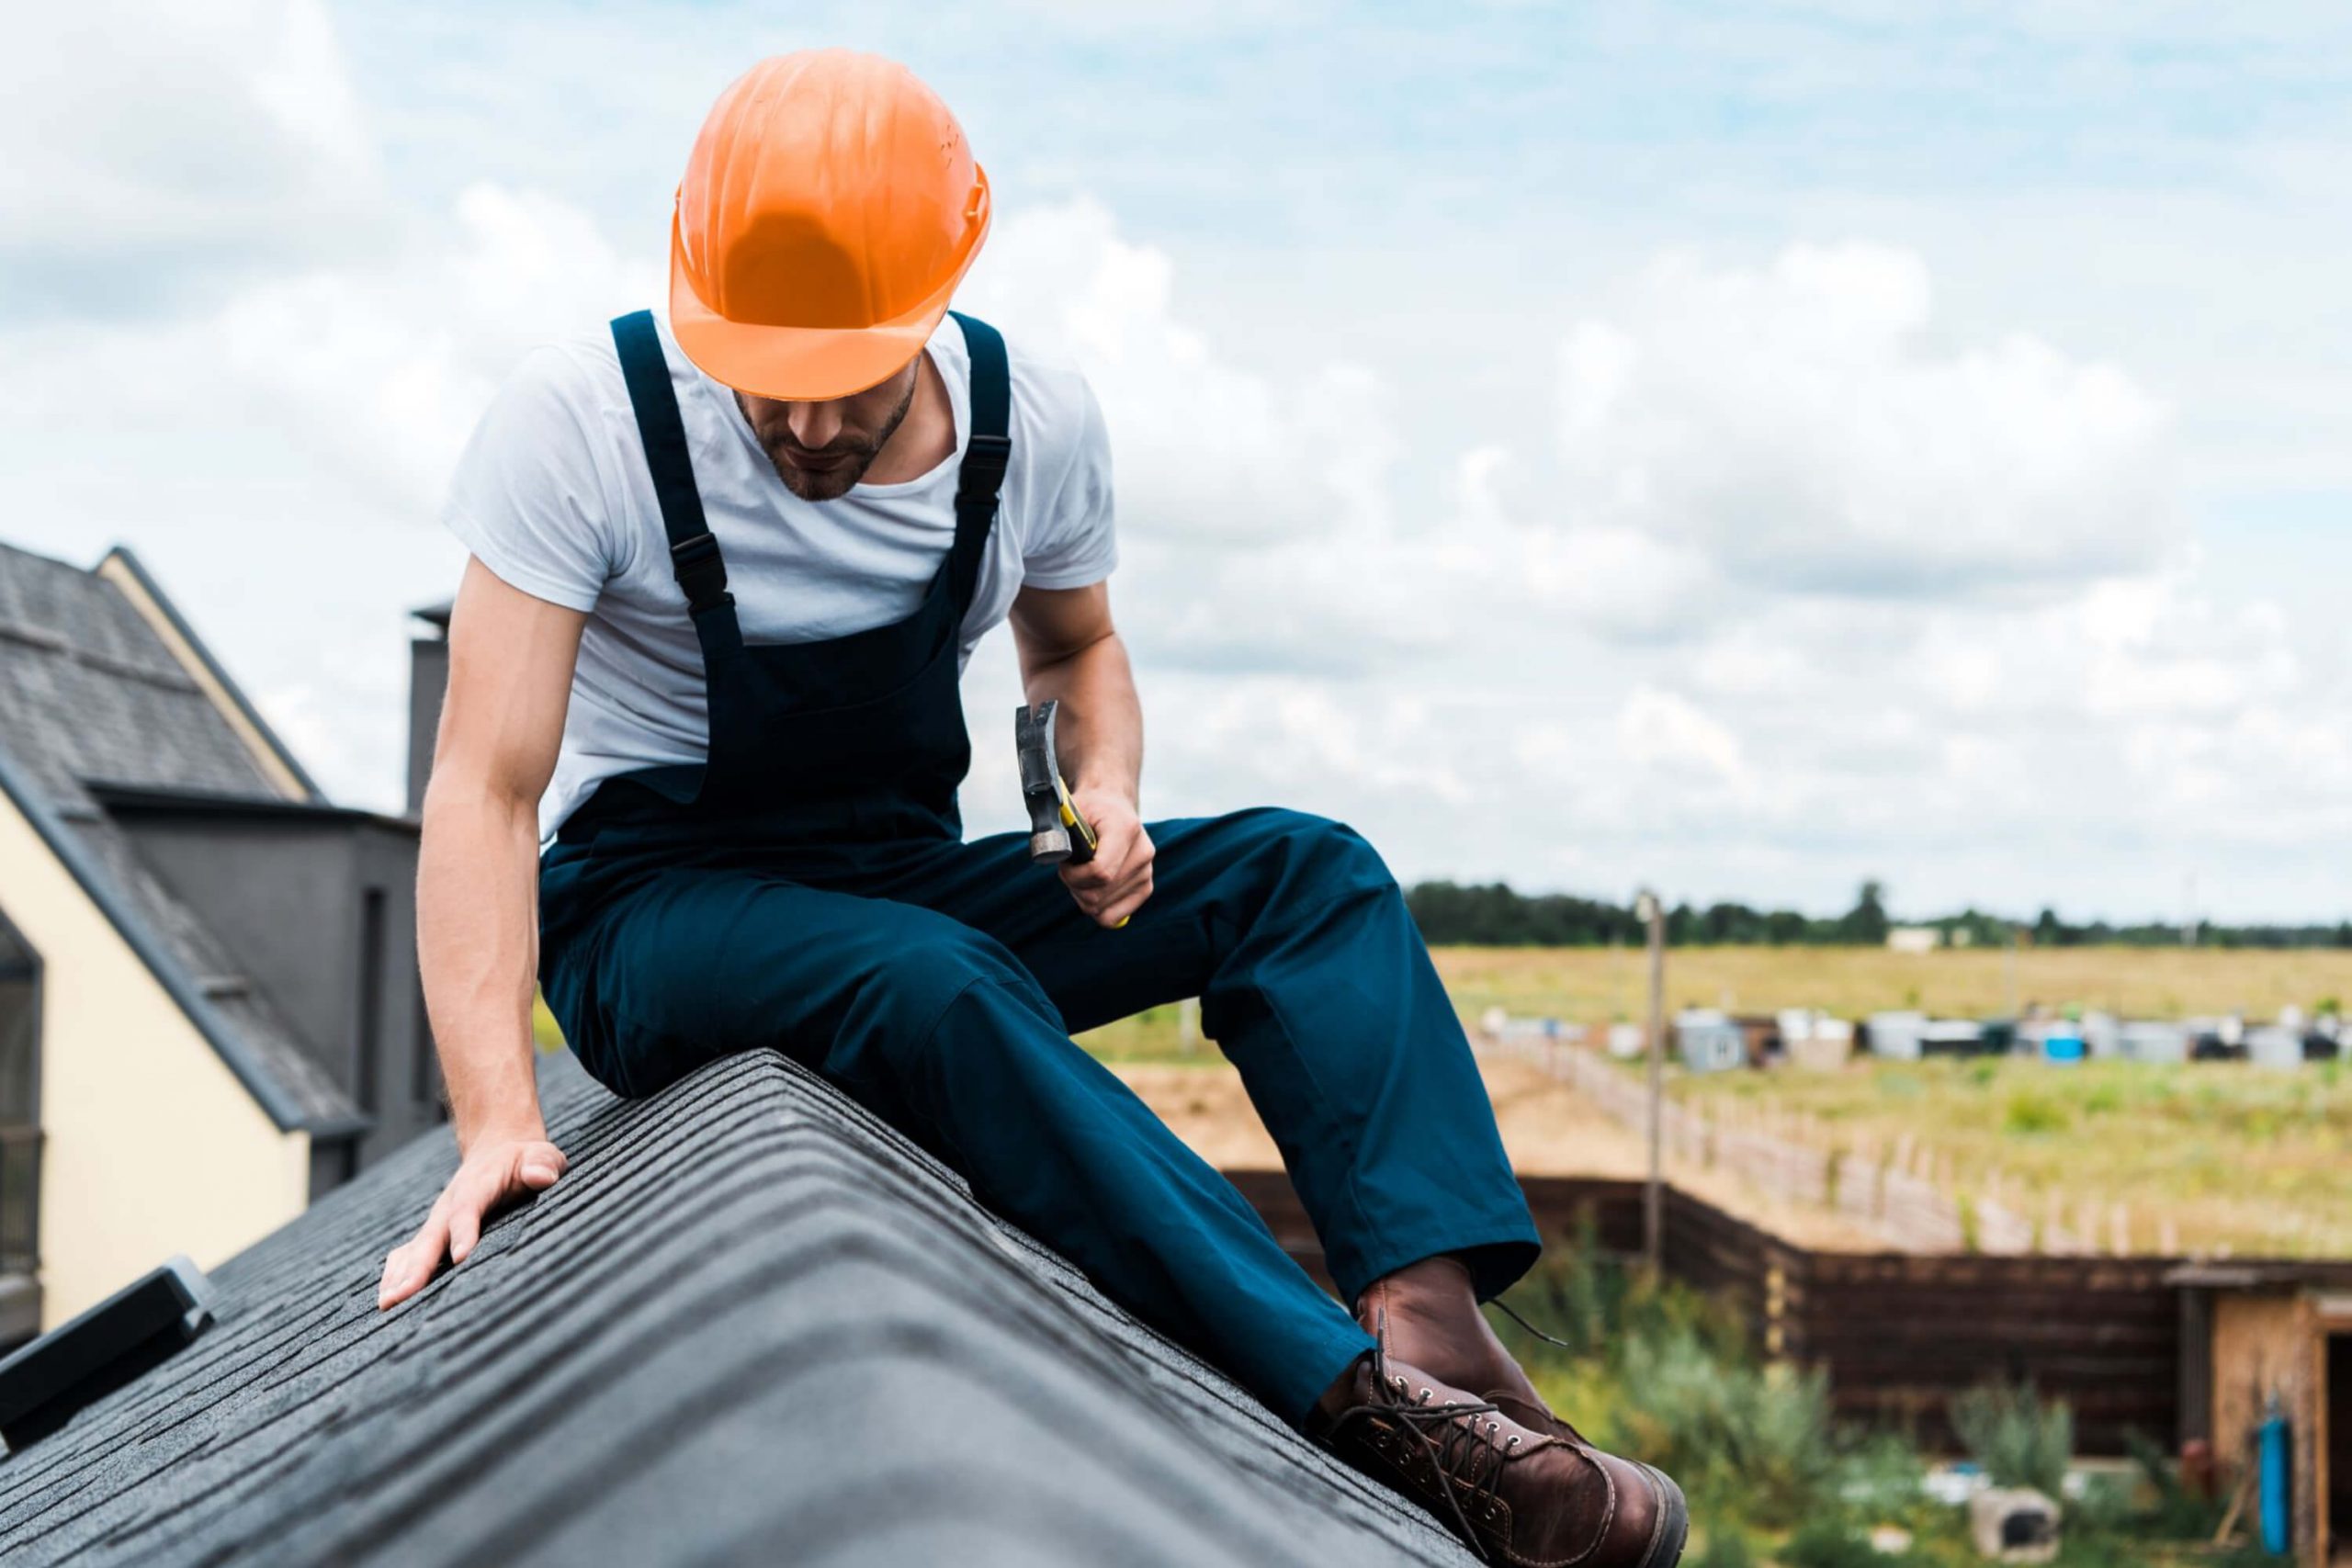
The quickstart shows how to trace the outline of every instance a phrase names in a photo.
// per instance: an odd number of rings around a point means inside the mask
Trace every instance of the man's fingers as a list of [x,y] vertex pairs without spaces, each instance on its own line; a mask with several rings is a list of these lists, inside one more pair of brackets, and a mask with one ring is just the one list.
[[1150,867],[1148,861],[1131,875],[1099,897],[1089,911],[1101,925],[1114,929],[1125,921],[1150,898],[1154,885]]
[[1139,824],[1131,831],[1113,837],[1106,836],[1095,858],[1081,865],[1061,867],[1063,879],[1083,911],[1099,918],[1107,907],[1130,897],[1138,886],[1148,883],[1156,851]]
[[1112,885],[1127,871],[1127,846],[1106,840],[1099,846],[1093,858],[1081,863],[1065,863],[1061,868],[1063,878],[1074,892],[1106,887]]
[[543,1141],[503,1143],[479,1152],[463,1165],[445,1189],[414,1237],[387,1256],[379,1294],[379,1307],[390,1308],[409,1298],[432,1279],[445,1258],[461,1264],[479,1247],[485,1218],[518,1199],[551,1187],[568,1169],[568,1159],[553,1143]]
[[1152,872],[1148,861],[1111,885],[1101,888],[1073,889],[1073,894],[1082,911],[1106,926],[1114,925],[1148,899],[1153,885]]
[[1114,929],[1125,922],[1148,901],[1152,891],[1148,881],[1141,888],[1117,898],[1105,907],[1096,917],[1098,922],[1107,928]]
[[469,1203],[458,1206],[452,1214],[449,1225],[449,1258],[453,1264],[462,1264],[479,1242],[481,1229],[482,1210]]
[[448,1246],[448,1225],[438,1205],[415,1237],[389,1256],[379,1292],[379,1307],[390,1308],[414,1294],[431,1277]]

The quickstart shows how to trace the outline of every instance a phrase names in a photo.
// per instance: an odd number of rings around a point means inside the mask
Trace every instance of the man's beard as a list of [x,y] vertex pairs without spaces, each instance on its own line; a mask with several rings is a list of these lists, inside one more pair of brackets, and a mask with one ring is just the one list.
[[822,448],[800,448],[786,434],[761,443],[777,474],[791,493],[806,502],[821,502],[842,497],[859,482],[910,412],[917,379],[910,377],[907,392],[877,431],[869,435],[845,431]]

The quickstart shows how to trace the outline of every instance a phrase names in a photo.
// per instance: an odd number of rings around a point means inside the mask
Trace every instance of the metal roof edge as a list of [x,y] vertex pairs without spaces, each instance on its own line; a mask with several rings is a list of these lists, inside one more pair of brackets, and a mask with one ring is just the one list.
[[57,815],[4,747],[0,745],[0,789],[25,817],[43,841],[243,1087],[281,1131],[299,1131],[327,1138],[351,1135],[350,1117],[305,1116],[202,995],[195,980],[172,956],[95,858]]
[[379,827],[414,837],[421,829],[417,819],[318,799],[299,801],[118,782],[97,777],[82,778],[82,787],[111,813],[204,816],[229,818],[293,819],[325,824]]
[[245,693],[181,613],[175,604],[129,546],[119,543],[111,547],[93,571],[101,570],[108,561],[119,560],[186,643],[248,723],[313,801],[323,802],[328,798],[294,753],[246,696]]

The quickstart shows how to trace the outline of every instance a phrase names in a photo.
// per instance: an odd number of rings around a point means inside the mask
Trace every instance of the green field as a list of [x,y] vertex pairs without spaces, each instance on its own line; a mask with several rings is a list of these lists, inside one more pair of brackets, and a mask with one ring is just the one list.
[[[2111,1247],[2119,1224],[2132,1249],[2279,1256],[2352,1256],[2352,1076],[2340,1062],[2275,1073],[2232,1062],[2168,1066],[2108,1062],[2064,1067],[2005,1057],[1973,1062],[1856,1063],[1839,1073],[1736,1073],[1669,1079],[1678,1099],[1802,1118],[1803,1135],[1837,1149],[1907,1147],[1957,1192],[1995,1189],[2016,1212]],[[2012,984],[2022,1000],[2156,1016],[2240,1010],[2258,1018],[2352,994],[2352,953],[2334,952],[2188,952],[2116,948],[1900,955],[1874,950],[1721,948],[1669,954],[1668,1006],[1701,1004],[1757,1011],[1811,1005],[1849,1017],[1895,1006],[1975,1017],[2006,1012]],[[1488,1007],[1594,1024],[1641,1014],[1642,954],[1603,950],[1439,949],[1434,956],[1461,1012],[1473,1021]],[[1111,1061],[1222,1064],[1213,1045],[1181,1052],[1172,1007],[1095,1032],[1082,1042]]]
[[2110,1062],[2059,1066],[2016,1057],[1967,1062],[1859,1063],[1839,1073],[1733,1073],[1675,1080],[1677,1097],[1702,1106],[1759,1105],[1810,1118],[1813,1134],[1836,1147],[1888,1147],[1908,1135],[1957,1191],[1978,1191],[1996,1180],[2003,1202],[2037,1222],[2055,1213],[2060,1225],[2111,1249],[2119,1222],[2131,1250],[2352,1257],[2352,1077],[2338,1061],[2285,1073],[2226,1062],[2171,1066]]
[[[2103,1010],[2121,1016],[2165,1018],[2234,1012],[2266,1021],[2289,1005],[2311,1013],[2339,998],[2352,1000],[2352,950],[2234,951],[2102,947],[2018,951],[1947,950],[1916,956],[1862,948],[1723,947],[1675,950],[1668,954],[1664,995],[1668,1011],[1696,1005],[1755,1013],[1805,1006],[1852,1020],[1878,1010],[1910,1009],[1962,1018],[2008,1016],[2024,1008]],[[1645,1016],[1646,960],[1639,950],[1478,948],[1433,949],[1437,967],[1464,1017],[1474,1020],[1493,1005],[1522,1018],[1549,1016],[1593,1026]],[[1111,1059],[1179,1061],[1175,1009],[1164,1008],[1085,1036],[1085,1043]],[[1215,1062],[1213,1049],[1190,1059]]]

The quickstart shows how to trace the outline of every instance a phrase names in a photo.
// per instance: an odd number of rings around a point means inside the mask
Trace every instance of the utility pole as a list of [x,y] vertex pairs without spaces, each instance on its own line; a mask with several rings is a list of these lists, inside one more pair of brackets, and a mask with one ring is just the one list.
[[2007,1015],[2013,1022],[2020,1018],[2020,1005],[2018,975],[2019,940],[2019,929],[2015,921],[2007,922],[2007,941],[2004,958],[2004,976]]
[[1653,1280],[1662,1278],[1664,1214],[1663,1204],[1662,1131],[1664,1043],[1663,978],[1665,935],[1662,904],[1654,892],[1645,889],[1636,897],[1635,913],[1646,927],[1648,955],[1648,1171],[1644,1198],[1644,1252],[1645,1265]]

